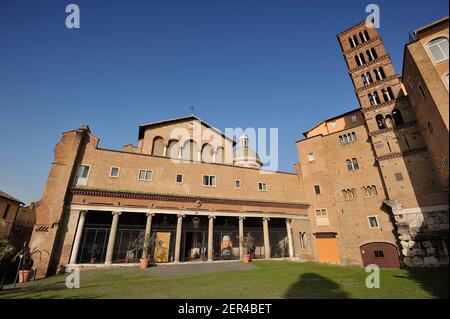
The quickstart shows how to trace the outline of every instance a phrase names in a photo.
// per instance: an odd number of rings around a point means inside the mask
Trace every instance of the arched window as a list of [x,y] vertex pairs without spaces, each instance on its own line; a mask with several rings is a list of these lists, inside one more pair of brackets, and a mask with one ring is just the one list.
[[341,144],[344,144],[343,136],[339,136],[339,140]]
[[377,53],[374,47],[372,47],[371,50],[372,57],[375,59],[379,58],[378,57]]
[[164,156],[164,149],[165,145],[164,141],[162,137],[158,136],[153,139],[152,148],[152,153],[150,154],[157,156]]
[[213,146],[210,144],[204,144],[202,148],[201,155],[201,161],[204,162],[209,163],[213,162]]
[[389,95],[390,99],[394,99],[395,98],[392,90],[391,87],[388,87],[387,90],[387,94]]
[[401,113],[398,109],[394,109],[392,113],[392,115],[395,125],[400,125],[404,123]]
[[343,198],[346,199],[348,198],[347,191],[346,190],[342,190]]
[[376,69],[373,70],[375,75],[375,79],[378,81],[382,80],[384,77],[384,71],[381,70],[383,70],[381,66],[380,68]]
[[353,142],[356,141],[357,137],[356,139],[356,133],[354,132],[351,133],[352,140]]
[[362,64],[362,63],[359,56],[357,55],[354,56],[357,66],[361,66]]
[[358,162],[356,158],[352,158],[352,162],[354,169],[355,170],[359,169],[359,167]]
[[357,39],[356,35],[353,35],[353,38],[355,46],[359,45],[358,39]]
[[216,151],[215,160],[216,163],[224,163],[224,151],[223,147],[219,146]]
[[366,187],[362,187],[362,191],[363,191],[365,197],[367,197],[367,188]]
[[343,140],[344,144],[348,142],[348,140],[347,135],[343,135]]
[[377,125],[379,129],[385,129],[386,127],[385,121],[383,115],[379,114],[375,117]]
[[377,192],[375,184],[374,186],[373,184],[371,188],[373,196],[377,196]]
[[366,62],[365,58],[364,57],[363,53],[360,53],[359,56],[362,64],[365,64]]
[[438,63],[448,59],[449,55],[449,41],[447,38],[443,37],[439,37],[428,42],[428,47],[435,62]]
[[374,82],[373,81],[373,80],[369,71],[368,73],[367,71],[366,76],[367,80],[369,84]]
[[379,71],[381,79],[384,79],[386,77],[385,74],[383,67],[379,67]]
[[375,104],[376,105],[380,104],[381,102],[377,91],[375,91],[374,93],[373,91],[373,96]]
[[387,89],[383,89],[381,90],[383,97],[384,101],[387,102],[391,101],[394,98],[393,95],[392,89],[389,86]]
[[180,149],[179,142],[178,140],[170,140],[168,144],[166,156],[170,158],[175,158],[175,159],[179,158],[179,153]]
[[369,61],[373,61],[374,59],[373,55],[372,55],[371,51],[367,50],[366,49],[366,54],[368,58]]
[[387,128],[393,128],[394,126],[392,118],[390,114],[388,114],[387,116],[386,114],[385,120],[385,124]]
[[364,30],[364,34],[366,41],[369,41],[370,39],[369,35],[367,30]]
[[356,197],[356,189],[354,188],[351,189],[352,198],[355,199]]
[[380,100],[377,92],[376,91],[372,93],[370,93],[369,92],[368,97],[371,104],[372,105],[374,106],[380,104]]
[[365,41],[365,39],[362,32],[359,32],[359,36],[362,43],[366,42]]
[[353,47],[354,49],[355,45],[352,38],[350,37],[348,40],[352,49]]
[[356,158],[352,158],[352,160],[347,159],[346,162],[347,167],[348,171],[352,171],[360,169],[359,168],[359,166]]
[[182,158],[185,160],[193,161],[197,161],[199,160],[198,155],[199,155],[199,151],[198,146],[196,142],[192,140],[189,140],[185,142],[185,143],[182,150]]
[[366,80],[366,75],[365,74],[361,74],[361,78],[364,85],[367,85],[368,83],[367,78]]

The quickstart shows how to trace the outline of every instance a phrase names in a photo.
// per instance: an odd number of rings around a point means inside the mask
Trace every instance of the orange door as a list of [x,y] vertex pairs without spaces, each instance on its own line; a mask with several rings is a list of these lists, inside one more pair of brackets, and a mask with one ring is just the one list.
[[339,264],[339,256],[336,238],[316,238],[316,243],[318,259],[319,262],[330,263],[335,264]]

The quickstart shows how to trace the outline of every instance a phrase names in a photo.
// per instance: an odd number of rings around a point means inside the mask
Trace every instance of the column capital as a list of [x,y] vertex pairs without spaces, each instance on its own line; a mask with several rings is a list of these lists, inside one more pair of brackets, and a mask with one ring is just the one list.
[[81,217],[85,217],[88,211],[86,210],[82,210],[81,209],[80,214]]
[[286,222],[291,223],[292,222],[292,218],[286,218]]
[[217,217],[214,215],[210,215],[209,214],[208,219],[214,219]]
[[245,216],[239,216],[239,220],[244,220],[245,218]]
[[151,216],[151,217],[155,216],[155,213],[151,212],[150,212],[146,213],[147,218],[148,217]]
[[123,213],[120,211],[114,211],[113,210],[112,215],[119,215],[119,216]]
[[176,217],[181,218],[179,217],[184,218],[185,216],[185,214],[181,213],[180,213],[176,215],[178,216]]
[[263,221],[269,221],[270,219],[270,217],[263,217],[263,219],[262,217]]

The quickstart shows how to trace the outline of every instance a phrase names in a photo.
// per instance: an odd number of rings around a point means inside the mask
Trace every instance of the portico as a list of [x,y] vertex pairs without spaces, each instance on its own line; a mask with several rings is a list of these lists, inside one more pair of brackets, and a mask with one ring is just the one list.
[[68,208],[71,218],[77,219],[77,225],[73,240],[69,263],[72,267],[77,264],[94,264],[115,265],[135,263],[144,255],[148,254],[149,247],[145,245],[142,250],[134,251],[132,245],[141,232],[147,235],[154,234],[158,239],[155,245],[166,245],[165,255],[159,260],[155,258],[157,263],[178,263],[194,261],[209,262],[228,260],[240,260],[243,251],[242,239],[249,232],[255,237],[255,246],[252,250],[253,258],[295,258],[291,225],[291,221],[297,219],[308,219],[307,215],[302,214],[296,215],[292,214],[252,212],[237,212],[194,210],[159,209],[144,207],[107,205],[70,204]]

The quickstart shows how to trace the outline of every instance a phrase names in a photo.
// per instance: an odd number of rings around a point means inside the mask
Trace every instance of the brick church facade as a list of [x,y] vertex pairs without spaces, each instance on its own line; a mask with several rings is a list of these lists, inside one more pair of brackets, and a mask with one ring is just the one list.
[[[250,148],[247,136],[229,137],[194,115],[139,126],[138,145],[126,145],[120,150],[102,149],[98,139],[87,126],[63,134],[54,151],[54,160],[43,196],[37,209],[36,220],[30,246],[46,252],[36,264],[39,277],[55,273],[65,267],[137,263],[139,255],[133,244],[141,233],[155,234],[164,253],[158,262],[213,262],[217,260],[239,260],[243,252],[242,238],[250,232],[256,240],[252,248],[253,258],[279,258],[349,265],[377,264],[382,267],[414,267],[448,265],[448,17],[416,31],[416,38],[406,46],[404,76],[396,73],[377,29],[368,27],[363,21],[337,35],[359,103],[358,108],[326,120],[304,133],[305,138],[296,142],[298,157],[294,173],[264,171],[257,153]],[[411,101],[419,87],[433,103]],[[433,112],[424,112],[419,104],[431,105]],[[410,86],[402,82],[406,78],[411,82],[422,81]],[[434,55],[439,53],[441,59],[433,62]],[[436,135],[429,135],[432,126]]]

